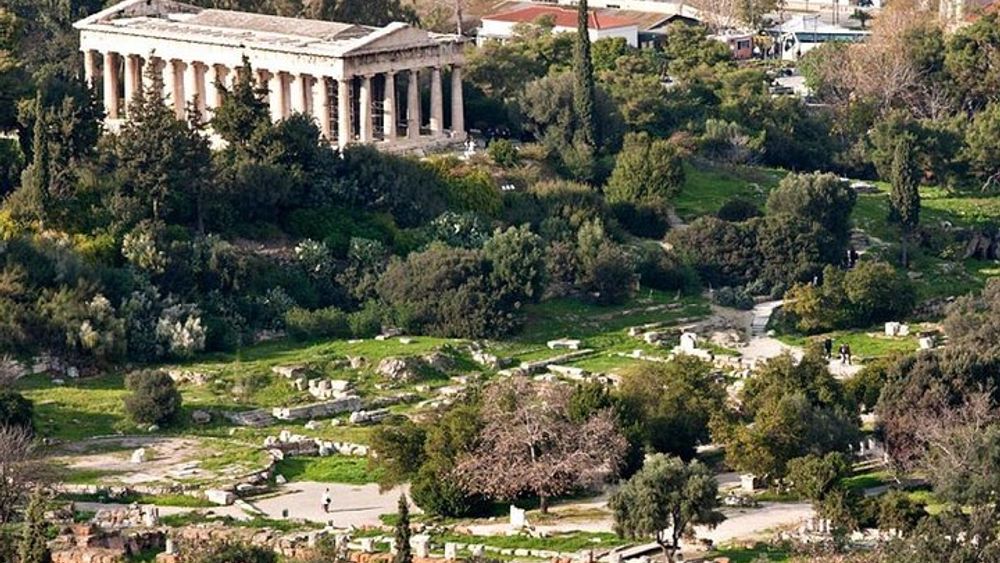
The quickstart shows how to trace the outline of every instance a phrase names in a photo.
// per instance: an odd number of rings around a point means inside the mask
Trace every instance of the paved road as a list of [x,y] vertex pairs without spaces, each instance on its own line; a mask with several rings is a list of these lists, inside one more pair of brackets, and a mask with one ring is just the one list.
[[[277,487],[277,495],[250,502],[254,507],[262,511],[270,518],[281,519],[286,509],[290,518],[298,518],[342,528],[380,525],[379,515],[397,512],[397,505],[400,494],[409,492],[407,487],[393,489],[382,494],[374,484],[357,485],[332,484],[312,482],[295,482]],[[323,494],[329,488],[333,503],[329,513],[324,513],[321,506]],[[411,503],[411,513],[419,513],[420,509]]]

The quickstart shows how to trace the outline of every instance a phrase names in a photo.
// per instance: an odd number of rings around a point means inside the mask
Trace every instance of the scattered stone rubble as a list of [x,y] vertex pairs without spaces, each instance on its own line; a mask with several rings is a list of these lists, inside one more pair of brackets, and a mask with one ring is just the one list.
[[335,400],[330,401],[290,407],[276,407],[271,412],[272,417],[279,420],[289,421],[307,419],[327,418],[348,412],[354,412],[362,409],[362,402],[360,398],[352,394]]

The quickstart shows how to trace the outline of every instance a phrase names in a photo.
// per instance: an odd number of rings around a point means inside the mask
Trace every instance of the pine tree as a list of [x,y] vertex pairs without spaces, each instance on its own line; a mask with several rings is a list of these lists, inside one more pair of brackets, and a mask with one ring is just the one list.
[[574,54],[574,110],[577,120],[577,137],[574,141],[585,146],[592,152],[597,149],[598,131],[595,109],[596,99],[593,64],[591,59],[588,29],[589,12],[587,0],[580,0],[578,4],[578,28]]
[[891,186],[889,220],[899,226],[901,231],[901,262],[904,268],[908,266],[908,240],[919,223],[920,203],[919,185],[920,171],[913,159],[913,141],[909,135],[903,135],[896,144],[891,165],[890,178]]
[[266,101],[267,90],[258,86],[251,66],[248,59],[244,56],[242,68],[237,69],[232,89],[228,90],[220,84],[214,86],[223,90],[223,98],[220,107],[215,110],[212,125],[213,129],[225,140],[233,146],[245,148],[253,132],[261,125],[270,123],[269,107]]
[[133,102],[130,119],[124,123],[115,148],[120,165],[121,197],[132,200],[144,215],[138,218],[168,219],[173,222],[201,224],[200,199],[206,184],[211,181],[211,152],[208,140],[188,123],[177,119],[173,109],[164,103],[162,74],[152,64],[148,66],[145,82],[150,86],[143,89]]
[[410,544],[410,523],[408,502],[405,494],[401,494],[398,505],[398,520],[395,527],[395,540],[396,552],[393,559],[393,563],[412,563],[413,559]]
[[46,524],[44,516],[44,498],[40,490],[36,490],[33,494],[26,509],[24,526],[18,550],[18,563],[51,563],[51,554],[48,549],[46,533]]

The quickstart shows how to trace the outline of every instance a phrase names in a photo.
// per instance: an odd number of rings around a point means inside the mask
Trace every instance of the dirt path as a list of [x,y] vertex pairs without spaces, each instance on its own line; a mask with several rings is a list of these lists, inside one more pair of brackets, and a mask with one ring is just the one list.
[[[269,518],[282,519],[286,510],[288,517],[329,524],[338,528],[376,526],[382,524],[378,516],[397,512],[397,505],[400,494],[408,493],[408,487],[396,488],[380,494],[377,484],[355,485],[311,482],[295,482],[278,487],[278,494],[261,500],[251,501],[251,505],[263,512]],[[332,499],[332,506],[329,513],[324,513],[321,505],[323,495],[328,489]],[[420,509],[411,503],[411,513],[420,513]]]

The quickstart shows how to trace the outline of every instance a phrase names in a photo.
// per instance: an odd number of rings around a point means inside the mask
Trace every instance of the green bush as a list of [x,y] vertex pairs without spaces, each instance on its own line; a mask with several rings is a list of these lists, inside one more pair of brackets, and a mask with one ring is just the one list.
[[747,310],[752,309],[754,305],[754,300],[746,291],[743,287],[736,287],[724,286],[716,290],[712,295],[712,301],[721,306]]
[[164,371],[143,370],[131,373],[125,379],[126,388],[131,392],[125,399],[125,411],[135,423],[165,425],[176,421],[181,413],[182,398],[172,378]]
[[22,395],[12,390],[2,390],[0,393],[0,426],[21,426],[29,429],[33,429],[33,403]]
[[487,151],[490,158],[498,165],[507,168],[511,168],[517,165],[521,159],[517,149],[511,141],[506,139],[497,139],[489,144]]
[[347,314],[337,308],[329,307],[310,311],[299,307],[294,307],[285,314],[285,324],[286,330],[291,337],[297,340],[306,340],[320,338],[342,338],[350,336],[351,332]]
[[374,301],[367,301],[363,308],[348,315],[348,324],[352,335],[356,338],[369,338],[381,333],[384,316],[381,305]]
[[745,197],[737,196],[726,201],[715,215],[720,219],[732,222],[741,222],[756,217],[761,216],[762,212],[758,205],[751,200]]

